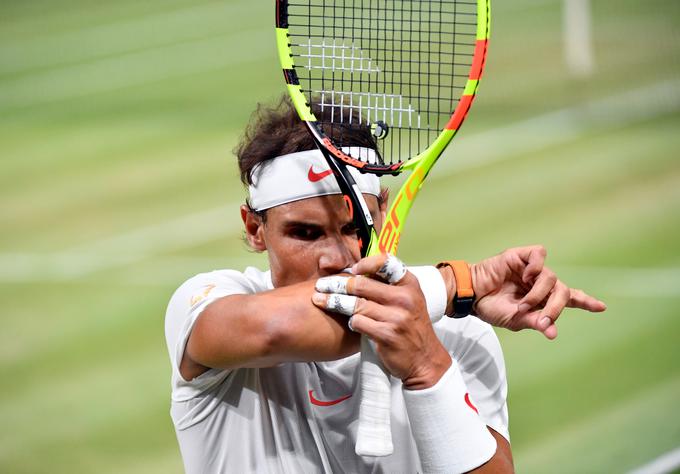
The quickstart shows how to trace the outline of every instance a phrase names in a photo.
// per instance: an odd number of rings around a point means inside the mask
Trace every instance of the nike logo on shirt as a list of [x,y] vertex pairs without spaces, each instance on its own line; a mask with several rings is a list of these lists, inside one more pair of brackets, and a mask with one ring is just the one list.
[[313,169],[313,164],[309,169],[308,174],[308,178],[310,182],[317,182],[323,179],[332,174],[332,170],[329,169],[321,172],[320,173],[316,173]]
[[309,394],[310,401],[313,405],[326,407],[336,405],[350,398],[353,395],[347,395],[334,400],[324,401],[315,398],[313,394],[313,390],[309,390],[308,394]]
[[464,398],[467,405],[478,414],[479,414],[478,410],[472,402],[469,396],[469,393],[466,393]]

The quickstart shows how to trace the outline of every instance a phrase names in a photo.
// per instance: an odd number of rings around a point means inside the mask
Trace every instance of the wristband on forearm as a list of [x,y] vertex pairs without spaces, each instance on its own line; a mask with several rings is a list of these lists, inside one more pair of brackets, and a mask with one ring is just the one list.
[[450,261],[445,261],[438,264],[437,268],[448,266],[452,269],[456,285],[456,291],[452,298],[453,312],[446,315],[455,318],[463,318],[473,313],[473,306],[475,302],[475,295],[473,287],[471,273],[469,265],[465,261],[459,260],[454,260]]
[[407,268],[417,279],[422,292],[425,298],[430,319],[433,324],[437,322],[442,318],[446,311],[448,301],[447,290],[445,282],[440,271],[433,266],[418,266]]
[[421,390],[402,389],[411,428],[416,444],[424,473],[451,473],[466,472],[483,464],[493,457],[497,446],[496,441],[470,402],[465,383],[455,361],[435,386]]

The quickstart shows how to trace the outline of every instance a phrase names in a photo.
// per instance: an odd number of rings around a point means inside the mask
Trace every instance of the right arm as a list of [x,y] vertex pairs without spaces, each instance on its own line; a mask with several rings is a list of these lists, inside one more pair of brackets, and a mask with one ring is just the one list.
[[309,281],[260,293],[232,295],[217,299],[206,307],[197,319],[189,336],[180,366],[180,373],[184,379],[191,380],[210,368],[229,369],[248,367],[270,367],[284,362],[336,360],[358,352],[360,339],[358,334],[348,331],[346,317],[329,314],[311,304],[311,296],[314,291],[314,281]]

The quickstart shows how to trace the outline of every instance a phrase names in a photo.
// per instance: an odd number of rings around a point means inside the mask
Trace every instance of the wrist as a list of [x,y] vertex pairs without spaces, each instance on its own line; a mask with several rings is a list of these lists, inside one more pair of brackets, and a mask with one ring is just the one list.
[[473,313],[473,306],[476,300],[471,267],[467,262],[460,260],[451,260],[438,263],[437,268],[442,269],[446,269],[446,274],[449,279],[449,284],[450,292],[446,315],[455,318],[463,318]]
[[419,368],[415,370],[407,377],[402,380],[403,387],[407,390],[421,390],[429,388],[437,384],[444,374],[448,371],[452,364],[451,356],[441,344],[439,343],[433,353],[424,354],[423,358],[426,362]]
[[447,301],[446,309],[445,314],[448,315],[453,313],[453,299],[456,293],[456,281],[454,273],[452,268],[448,265],[439,265],[438,269],[444,281],[447,291],[446,301]]
[[487,462],[496,452],[496,441],[470,401],[470,394],[457,364],[453,362],[450,367],[437,384],[427,389],[419,390],[403,390],[404,401],[413,435],[424,472],[442,473],[457,472],[467,472]]
[[475,291],[475,299],[472,305],[472,316],[478,316],[477,305],[479,301],[483,295],[479,291],[480,287],[479,282],[480,275],[479,274],[479,264],[475,263],[476,264],[470,264],[470,270],[472,285]]
[[425,299],[430,320],[433,324],[437,322],[446,314],[447,306],[450,302],[450,297],[448,294],[448,283],[444,277],[443,272],[439,269],[432,266],[417,266],[408,268],[418,281],[421,290]]

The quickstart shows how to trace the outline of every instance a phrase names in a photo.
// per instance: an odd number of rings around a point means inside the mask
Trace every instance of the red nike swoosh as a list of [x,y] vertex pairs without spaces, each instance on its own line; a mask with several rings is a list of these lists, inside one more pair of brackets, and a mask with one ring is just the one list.
[[309,390],[308,395],[309,393],[310,402],[315,405],[324,407],[331,406],[338,404],[352,397],[352,394],[341,397],[335,400],[324,401],[316,399],[313,394],[313,390]]
[[308,178],[310,182],[317,182],[323,179],[332,174],[332,170],[329,169],[319,173],[314,172],[313,168],[313,164],[309,169],[308,174]]
[[478,410],[473,404],[471,400],[470,401],[469,393],[466,393],[464,399],[468,406],[478,414],[479,414]]

